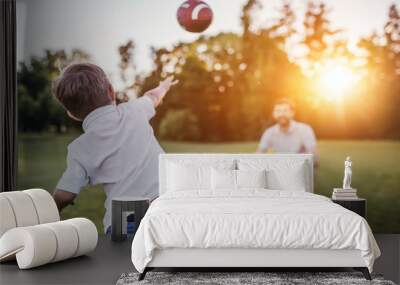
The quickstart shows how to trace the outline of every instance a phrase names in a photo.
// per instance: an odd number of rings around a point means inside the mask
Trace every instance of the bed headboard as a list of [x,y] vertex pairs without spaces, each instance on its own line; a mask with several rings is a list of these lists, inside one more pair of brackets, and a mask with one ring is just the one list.
[[218,154],[214,153],[208,154],[204,153],[192,154],[180,153],[182,154],[160,154],[159,159],[159,193],[160,195],[166,192],[167,166],[169,162],[188,160],[192,161],[195,160],[206,160],[210,162],[215,161],[227,160],[228,161],[230,160],[236,164],[236,160],[245,159],[247,160],[252,159],[259,159],[275,161],[284,160],[304,161],[305,165],[305,177],[307,184],[306,191],[313,193],[313,169],[314,171],[313,162],[313,154]]

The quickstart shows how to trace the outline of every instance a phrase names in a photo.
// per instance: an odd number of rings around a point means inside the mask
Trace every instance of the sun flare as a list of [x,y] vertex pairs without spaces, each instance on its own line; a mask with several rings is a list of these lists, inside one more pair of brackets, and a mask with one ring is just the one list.
[[342,100],[346,96],[350,94],[356,83],[359,79],[359,75],[351,67],[344,64],[334,62],[325,65],[318,71],[316,84],[317,83],[320,90],[321,95],[326,98],[332,100]]

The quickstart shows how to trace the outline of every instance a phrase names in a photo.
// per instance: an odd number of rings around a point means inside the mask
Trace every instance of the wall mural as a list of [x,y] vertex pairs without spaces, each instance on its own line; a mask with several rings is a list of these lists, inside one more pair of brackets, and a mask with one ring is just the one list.
[[[112,83],[118,104],[140,97],[171,75],[180,81],[169,90],[151,121],[156,136],[165,152],[284,153],[315,153],[315,193],[331,197],[334,188],[349,186],[356,189],[358,197],[367,199],[367,219],[375,233],[400,233],[400,163],[400,5],[381,5],[382,15],[379,27],[361,28],[356,37],[350,37],[348,31],[358,31],[357,17],[367,17],[363,11],[344,14],[336,2],[305,2],[300,8],[284,0],[275,8],[260,0],[234,1],[229,5],[215,2],[179,1],[151,1],[160,6],[155,17],[159,17],[160,27],[139,15],[150,11],[143,1],[121,2],[120,8],[101,0],[95,12],[89,1],[66,1],[62,4],[42,0],[29,1],[17,1],[19,46],[18,87],[19,166],[18,189],[42,187],[52,192],[66,167],[67,145],[82,133],[81,123],[69,119],[62,105],[53,97],[51,89],[52,83],[69,64],[79,62],[91,62],[102,67]],[[103,204],[105,197],[100,186],[91,186],[80,193],[74,205],[63,209],[62,218],[81,216],[93,219],[102,233]],[[128,17],[129,13],[110,10],[109,19],[99,31],[86,22],[98,22],[110,5],[121,10],[131,9],[134,16]],[[55,22],[61,11],[71,12],[62,25]],[[343,171],[345,159],[347,164],[345,180]],[[358,10],[349,4],[347,10]],[[113,49],[103,48],[113,44]]]

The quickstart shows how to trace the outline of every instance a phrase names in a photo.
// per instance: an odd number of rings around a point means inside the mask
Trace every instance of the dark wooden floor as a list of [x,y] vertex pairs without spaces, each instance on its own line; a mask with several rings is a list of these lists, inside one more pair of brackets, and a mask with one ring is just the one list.
[[19,284],[115,284],[121,274],[125,272],[131,272],[135,270],[130,259],[131,243],[128,241],[120,243],[116,243],[112,242],[104,236],[101,236],[96,250],[87,256],[83,256],[27,270],[19,270],[15,262],[0,264],[0,285]]
[[[130,272],[135,271],[130,259],[130,248],[131,242],[127,241],[120,243],[114,243],[104,237],[100,237],[97,249],[92,253],[87,256],[80,257],[28,270],[19,270],[15,262],[4,263],[0,265],[0,285],[19,284],[115,284],[121,274],[125,272]],[[376,238],[382,252],[382,256],[376,261],[375,265],[374,272],[383,274],[385,278],[393,281],[398,284],[400,280],[400,235],[376,234]]]
[[386,279],[391,280],[397,284],[400,284],[400,234],[374,234],[382,254],[381,257],[376,260],[374,267],[374,272],[383,274]]

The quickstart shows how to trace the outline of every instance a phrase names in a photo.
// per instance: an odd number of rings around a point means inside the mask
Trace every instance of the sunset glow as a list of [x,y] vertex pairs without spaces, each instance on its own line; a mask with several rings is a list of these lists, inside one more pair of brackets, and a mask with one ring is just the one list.
[[321,67],[317,74],[317,79],[316,83],[321,95],[327,99],[336,101],[341,100],[352,93],[353,89],[360,78],[360,74],[357,73],[353,68],[348,65],[341,63],[335,62],[331,62]]

